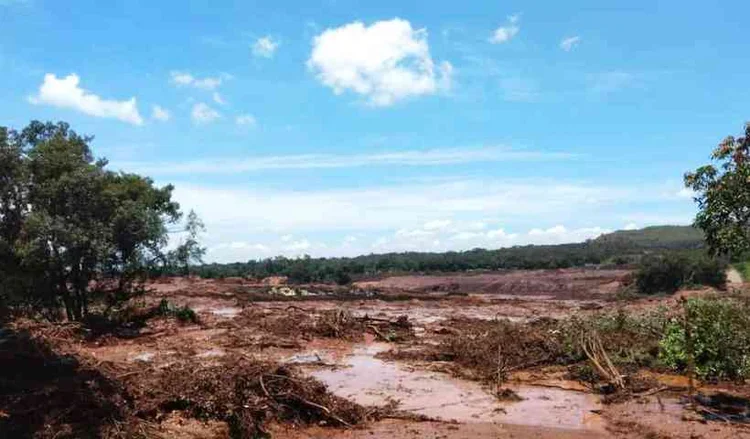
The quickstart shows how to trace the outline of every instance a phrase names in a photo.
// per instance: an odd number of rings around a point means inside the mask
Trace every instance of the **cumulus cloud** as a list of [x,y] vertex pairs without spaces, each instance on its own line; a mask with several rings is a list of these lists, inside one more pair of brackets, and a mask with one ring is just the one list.
[[406,98],[433,94],[449,85],[453,67],[445,61],[437,67],[430,54],[426,29],[413,29],[409,21],[396,18],[388,21],[379,21],[367,26],[361,22],[353,22],[340,27],[326,30],[314,38],[312,53],[307,63],[308,67],[324,85],[333,89],[334,93],[339,94],[350,91],[362,96],[372,105],[387,106]]
[[560,48],[565,51],[568,52],[575,48],[579,43],[582,39],[578,36],[571,36],[573,37],[564,38],[560,43]]
[[241,114],[243,115],[238,115],[235,119],[235,121],[236,125],[243,126],[254,127],[257,125],[257,121],[255,117],[253,115],[247,114]]
[[191,118],[195,124],[205,124],[210,123],[221,117],[220,113],[205,103],[200,102],[193,105],[191,112]]
[[60,79],[54,74],[49,73],[44,76],[44,80],[37,93],[29,98],[30,103],[37,105],[48,105],[56,107],[72,109],[94,117],[110,118],[136,125],[140,125],[144,122],[138,110],[135,97],[121,101],[104,99],[97,95],[80,87],[80,77],[74,73]]
[[187,72],[173,71],[170,74],[171,81],[174,85],[181,86],[187,86],[205,90],[213,90],[219,87],[228,76],[229,75],[223,75],[216,77],[212,77],[198,78]]
[[520,15],[516,14],[507,17],[507,22],[502,26],[498,27],[490,38],[490,42],[494,44],[498,44],[505,43],[509,41],[519,33],[520,29]]
[[271,36],[263,36],[265,37],[258,38],[253,45],[252,48],[253,55],[257,57],[268,58],[272,58],[279,46],[279,42],[274,40]]
[[171,116],[170,112],[166,109],[158,105],[154,105],[152,108],[152,113],[151,117],[152,119],[164,122],[170,120]]

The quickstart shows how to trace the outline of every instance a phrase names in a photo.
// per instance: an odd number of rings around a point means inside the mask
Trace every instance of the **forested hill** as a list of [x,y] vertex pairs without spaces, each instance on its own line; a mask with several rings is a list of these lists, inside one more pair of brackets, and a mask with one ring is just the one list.
[[653,226],[637,230],[622,230],[600,236],[594,240],[595,243],[604,245],[612,243],[621,243],[624,245],[647,249],[653,248],[660,249],[684,249],[699,248],[703,246],[704,242],[704,236],[702,231],[691,226]]
[[353,278],[388,273],[403,273],[416,272],[420,273],[477,270],[557,268],[599,264],[623,264],[632,262],[645,253],[675,250],[695,250],[703,247],[703,234],[690,226],[659,226],[637,230],[619,231],[582,243],[551,245],[537,245],[519,246],[494,250],[476,249],[459,252],[434,253],[412,252],[365,255],[351,258],[291,258],[278,257],[266,260],[227,264],[206,264],[195,269],[201,277],[221,277],[236,276],[260,278],[275,275],[289,276],[290,280],[301,282],[328,282],[347,283]]

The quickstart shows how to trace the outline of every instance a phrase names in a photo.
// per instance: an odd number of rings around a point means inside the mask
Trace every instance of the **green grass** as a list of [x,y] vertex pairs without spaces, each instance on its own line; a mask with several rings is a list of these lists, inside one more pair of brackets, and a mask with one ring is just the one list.
[[750,261],[743,261],[745,262],[740,262],[732,264],[732,267],[736,269],[740,274],[744,282],[750,281]]

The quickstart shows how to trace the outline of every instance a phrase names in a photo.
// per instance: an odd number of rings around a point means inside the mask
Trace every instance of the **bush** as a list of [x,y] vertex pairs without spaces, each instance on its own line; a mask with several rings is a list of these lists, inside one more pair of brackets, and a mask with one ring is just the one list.
[[[696,375],[704,379],[744,379],[750,377],[750,306],[732,299],[689,299],[686,305],[686,311],[689,315]],[[667,367],[683,372],[687,366],[688,353],[685,335],[685,322],[681,319],[673,319],[667,326],[665,333],[660,343],[660,358]]]
[[194,310],[188,306],[178,307],[172,303],[165,299],[162,299],[157,308],[157,314],[164,316],[173,316],[181,322],[198,323],[198,317]]
[[186,305],[178,309],[175,313],[175,317],[181,322],[198,323],[198,319],[197,315],[194,310]]
[[720,260],[703,257],[691,259],[680,255],[664,255],[644,258],[641,262],[636,273],[636,286],[638,291],[643,294],[672,293],[687,285],[705,285],[723,289],[726,284],[726,264]]

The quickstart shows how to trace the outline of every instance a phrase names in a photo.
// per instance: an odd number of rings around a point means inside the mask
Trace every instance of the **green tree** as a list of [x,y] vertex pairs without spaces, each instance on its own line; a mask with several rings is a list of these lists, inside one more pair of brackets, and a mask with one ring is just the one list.
[[746,123],[744,137],[737,138],[730,136],[723,140],[713,152],[712,160],[718,162],[717,166],[711,164],[703,166],[685,175],[685,185],[696,193],[695,199],[700,209],[695,220],[695,226],[704,231],[708,247],[713,254],[735,256],[750,250],[750,123]]
[[148,265],[158,258],[166,241],[166,223],[179,220],[179,205],[171,201],[172,186],[157,188],[150,179],[131,174],[115,173],[106,169],[107,160],[95,160],[89,147],[92,138],[78,135],[64,123],[43,123],[34,121],[19,133],[5,128],[0,129],[0,150],[3,172],[0,184],[0,270],[11,268],[16,278],[12,285],[3,285],[2,295],[53,309],[63,306],[69,320],[80,320],[88,313],[90,300],[95,296],[103,296],[111,302],[134,291],[134,282],[145,273]]
[[206,254],[206,248],[201,246],[198,239],[201,232],[205,232],[205,225],[192,209],[187,217],[184,230],[186,237],[172,253],[171,257],[185,275],[190,275],[190,268],[192,264],[203,264],[203,256]]

